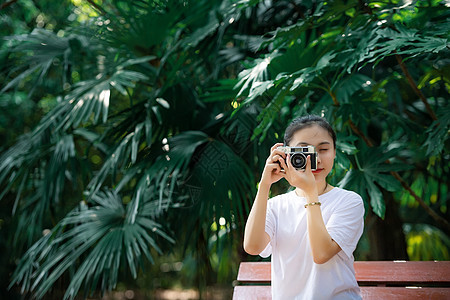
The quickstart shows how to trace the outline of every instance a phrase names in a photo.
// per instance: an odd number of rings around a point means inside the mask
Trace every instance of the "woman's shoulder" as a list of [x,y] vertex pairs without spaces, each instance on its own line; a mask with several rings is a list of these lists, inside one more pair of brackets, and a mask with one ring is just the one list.
[[337,187],[335,187],[329,192],[333,192],[328,196],[335,198],[340,198],[344,201],[354,202],[363,203],[362,197],[357,193],[353,191]]
[[360,198],[360,195],[357,193],[353,191],[345,189],[338,187],[334,187],[334,191],[335,190],[339,193],[349,196],[358,197]]

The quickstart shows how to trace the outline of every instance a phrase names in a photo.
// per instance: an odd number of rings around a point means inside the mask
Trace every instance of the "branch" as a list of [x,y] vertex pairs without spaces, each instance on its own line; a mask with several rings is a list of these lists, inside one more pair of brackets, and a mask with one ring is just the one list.
[[358,136],[360,136],[369,147],[373,147],[374,146],[371,140],[367,137],[365,135],[353,122],[350,118],[348,121],[351,128]]
[[[351,128],[356,134],[362,138],[369,147],[373,147],[373,144],[364,134],[353,122],[349,117],[349,119],[348,121]],[[337,98],[335,94],[329,89],[328,91],[333,101],[334,105],[339,107],[340,105],[340,103]]]
[[19,0],[11,0],[9,1],[8,1],[0,5],[0,10],[1,10],[13,4]]
[[450,223],[446,220],[440,216],[423,201],[409,186],[397,172],[392,171],[390,172],[401,184],[414,198],[424,209],[431,217],[448,231],[450,231]]
[[94,0],[87,0],[91,5],[101,13],[104,14],[106,13],[104,9],[93,1]]
[[[448,231],[450,231],[450,224],[447,220],[440,216],[425,203],[411,188],[396,171],[390,171],[394,178],[398,180],[401,184],[413,197],[435,221]],[[367,145],[369,147],[373,147],[374,145],[368,137],[355,125],[351,119],[348,120],[350,126],[354,133],[361,137]],[[336,106],[341,106],[336,96],[333,92],[329,91],[329,93],[333,101]],[[388,160],[386,163],[390,163]]]
[[401,56],[399,54],[395,54],[395,56],[400,66],[408,81],[410,85],[414,91],[419,97],[424,104],[428,113],[431,117],[433,120],[437,120],[437,118],[433,110],[429,104],[426,98],[422,92],[417,86],[403,61]]
[[336,95],[329,89],[328,91],[332,99],[335,106],[339,107],[340,105],[339,101],[337,99]]

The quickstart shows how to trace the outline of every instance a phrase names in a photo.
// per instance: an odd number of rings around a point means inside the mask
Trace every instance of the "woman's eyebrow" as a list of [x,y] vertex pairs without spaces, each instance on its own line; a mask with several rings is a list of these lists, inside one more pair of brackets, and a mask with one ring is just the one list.
[[[305,142],[300,142],[295,146],[307,146],[312,144]],[[327,141],[325,141],[320,143],[316,146],[328,145],[332,144],[331,143]]]
[[325,141],[323,142],[322,142],[317,146],[325,145],[329,145],[332,143]]

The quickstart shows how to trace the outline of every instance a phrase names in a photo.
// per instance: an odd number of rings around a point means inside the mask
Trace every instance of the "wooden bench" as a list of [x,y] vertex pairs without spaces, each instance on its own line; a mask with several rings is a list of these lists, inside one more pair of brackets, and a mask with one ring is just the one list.
[[[354,264],[356,278],[360,287],[363,299],[450,299],[450,261],[356,261]],[[270,262],[242,262],[239,268],[236,287],[234,288],[233,299],[244,299],[248,300],[255,299],[271,299],[271,269]]]

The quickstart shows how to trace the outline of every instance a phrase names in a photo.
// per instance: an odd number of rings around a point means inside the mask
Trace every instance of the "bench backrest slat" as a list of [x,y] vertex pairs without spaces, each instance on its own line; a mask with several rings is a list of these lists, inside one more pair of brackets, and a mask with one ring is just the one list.
[[407,284],[417,283],[439,285],[450,285],[450,261],[442,261],[438,262],[430,261],[403,261],[399,262],[385,261],[370,262],[372,261],[358,261],[354,263],[356,277],[359,284],[381,283],[392,284],[398,283]]
[[[417,283],[450,286],[450,261],[442,261],[438,262],[430,261],[408,261],[404,262],[380,261],[357,261],[354,263],[356,279],[360,285],[369,284],[404,284],[404,285]],[[270,262],[241,262],[237,279],[240,283],[245,284],[254,283],[269,284],[271,279],[271,271]]]

